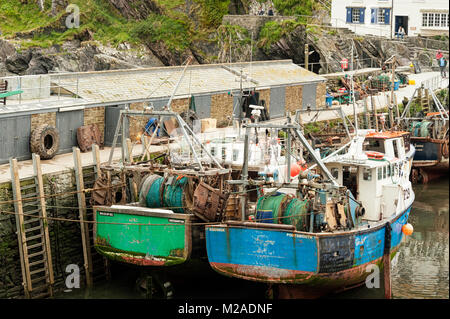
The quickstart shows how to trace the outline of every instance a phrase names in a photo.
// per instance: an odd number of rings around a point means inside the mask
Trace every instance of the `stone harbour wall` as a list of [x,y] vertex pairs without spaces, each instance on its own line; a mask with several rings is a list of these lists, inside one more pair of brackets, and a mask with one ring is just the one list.
[[56,127],[56,112],[47,112],[49,113],[44,113],[32,114],[31,117],[31,132],[39,126],[41,125],[48,124],[54,127]]
[[[80,284],[84,285],[85,280],[84,271],[84,264],[80,226],[78,222],[58,221],[49,220],[48,224],[55,281],[55,292],[65,289],[65,278],[69,273],[64,272],[68,264],[78,264],[80,271]],[[16,221],[14,215],[0,213],[0,298],[23,298],[22,275],[18,242],[16,231]],[[46,201],[48,217],[55,217],[67,219],[79,219],[76,194],[71,194],[64,196],[49,197]],[[74,170],[68,170],[52,174],[44,175],[44,191],[46,195],[76,191]],[[0,202],[13,200],[11,182],[0,184]],[[5,212],[14,212],[14,206],[10,204],[0,204],[0,211]]]

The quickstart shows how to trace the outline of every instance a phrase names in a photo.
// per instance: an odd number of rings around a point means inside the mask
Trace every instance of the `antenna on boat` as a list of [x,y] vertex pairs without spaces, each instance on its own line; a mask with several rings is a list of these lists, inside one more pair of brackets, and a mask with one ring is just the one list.
[[353,55],[354,55],[353,51],[354,47],[354,43],[352,39],[351,42],[351,58],[352,72],[350,77],[351,81],[351,85],[353,109],[354,117],[355,135],[357,135],[358,127],[358,121],[356,107],[355,103],[354,84],[354,80],[353,78],[355,73],[353,63]]

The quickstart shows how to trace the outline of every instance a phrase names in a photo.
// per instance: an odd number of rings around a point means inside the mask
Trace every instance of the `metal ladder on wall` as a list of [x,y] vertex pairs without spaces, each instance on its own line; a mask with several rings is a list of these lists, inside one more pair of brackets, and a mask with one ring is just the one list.
[[16,159],[10,159],[10,165],[17,231],[19,246],[20,258],[24,291],[26,298],[47,298],[53,296],[54,277],[51,253],[45,198],[40,160],[38,154],[33,154],[34,177],[29,184],[27,180],[20,182],[18,164]]
[[80,227],[82,233],[83,251],[86,275],[87,286],[91,286],[96,281],[110,278],[108,259],[100,255],[94,248],[94,223],[85,223],[84,221],[94,221],[94,213],[92,209],[86,209],[91,206],[91,192],[84,192],[84,190],[93,187],[100,171],[100,163],[99,148],[97,145],[93,145],[92,149],[94,164],[92,169],[89,167],[83,168],[81,162],[79,148],[74,147],[73,150],[75,174],[78,194],[78,202],[80,218],[82,221]]

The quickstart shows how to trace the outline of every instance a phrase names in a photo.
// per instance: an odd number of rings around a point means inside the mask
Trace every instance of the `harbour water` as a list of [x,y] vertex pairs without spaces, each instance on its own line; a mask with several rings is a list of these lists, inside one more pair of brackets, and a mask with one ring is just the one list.
[[[449,181],[447,177],[424,185],[414,185],[416,197],[409,221],[414,227],[414,233],[405,239],[392,263],[392,294],[395,299],[449,299]],[[261,284],[223,277],[206,268],[196,276],[187,278],[179,275],[173,283],[175,298],[206,299],[261,299],[266,298],[266,286]],[[111,281],[97,284],[91,289],[77,289],[59,294],[55,298],[100,298],[111,299],[115,298],[128,299],[145,298],[145,294],[136,287],[137,271],[115,266]],[[325,298],[354,299],[379,299],[384,298],[383,281],[381,277],[379,288],[368,288],[364,286],[340,293],[331,295]]]

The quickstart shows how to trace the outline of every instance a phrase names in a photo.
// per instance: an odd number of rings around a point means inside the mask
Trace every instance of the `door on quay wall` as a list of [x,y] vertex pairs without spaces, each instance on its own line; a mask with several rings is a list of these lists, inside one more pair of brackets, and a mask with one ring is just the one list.
[[308,107],[312,110],[316,109],[316,96],[317,84],[313,83],[315,84],[307,84],[303,85],[302,94],[302,109],[307,111]]
[[105,107],[105,118],[104,139],[104,145],[109,147],[111,146],[113,141],[116,128],[120,113],[120,110],[124,109],[126,107],[123,105],[117,105],[115,106],[109,106]]
[[74,145],[78,147],[77,136],[77,129],[84,125],[84,110],[77,110],[75,111],[57,112],[56,117],[56,126],[59,132],[60,138],[60,143],[59,150],[57,154],[71,152]]
[[4,118],[0,119],[0,164],[8,163],[10,157],[16,158],[19,160],[23,160],[31,158],[30,146],[31,122],[31,115],[21,116],[9,118]]
[[283,117],[285,114],[285,93],[286,95],[285,87],[280,87],[278,88],[271,88],[270,91],[270,104],[269,111],[270,117],[271,119],[276,118]]

